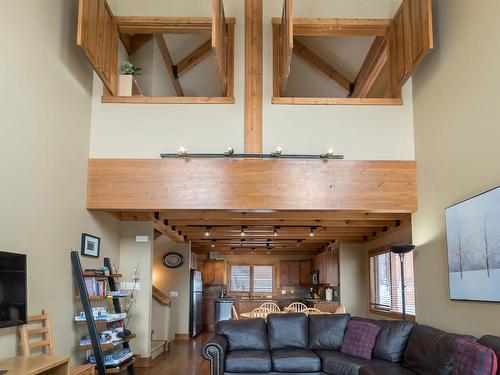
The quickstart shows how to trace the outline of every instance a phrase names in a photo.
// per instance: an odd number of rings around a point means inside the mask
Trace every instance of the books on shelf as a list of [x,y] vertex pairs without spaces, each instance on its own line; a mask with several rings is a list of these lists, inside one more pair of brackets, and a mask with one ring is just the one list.
[[[104,358],[105,366],[108,367],[114,367],[120,365],[128,360],[133,357],[133,352],[128,348],[120,349],[116,348],[109,351],[103,354]],[[90,358],[90,364],[96,364],[95,356],[91,355]]]
[[[124,313],[105,313],[107,314],[97,315],[99,316],[94,316],[94,320],[97,321],[104,321],[108,323],[114,322],[126,319],[128,314]],[[84,313],[82,312],[81,314],[75,317],[75,321],[86,321],[86,318]]]
[[98,297],[105,298],[106,294],[106,284],[105,280],[101,280],[94,277],[85,277],[84,279],[86,288],[89,295],[89,297]]

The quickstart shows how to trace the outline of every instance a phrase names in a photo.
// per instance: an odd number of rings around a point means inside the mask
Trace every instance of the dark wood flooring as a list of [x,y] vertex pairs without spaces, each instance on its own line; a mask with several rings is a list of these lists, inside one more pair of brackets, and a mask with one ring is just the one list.
[[210,375],[209,361],[204,360],[201,354],[201,349],[203,345],[210,337],[214,333],[210,332],[203,332],[194,339],[173,341],[170,345],[170,352],[164,354],[159,362],[155,366],[148,368],[136,368],[136,375]]

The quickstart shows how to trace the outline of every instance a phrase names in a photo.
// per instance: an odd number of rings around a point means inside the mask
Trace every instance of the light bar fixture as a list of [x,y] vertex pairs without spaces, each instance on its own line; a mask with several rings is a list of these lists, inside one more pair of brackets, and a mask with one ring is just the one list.
[[275,226],[273,232],[273,233],[275,237],[278,236],[278,230],[281,228],[277,226]]
[[204,235],[207,237],[210,236],[210,230],[211,228],[207,226],[205,229]]
[[335,157],[335,153],[333,148],[329,148],[326,153],[321,155],[322,158],[325,159],[334,159]]
[[235,150],[234,149],[232,146],[229,146],[224,153],[224,157],[225,155],[226,157],[234,155]]
[[314,237],[315,235],[315,230],[316,228],[314,227],[310,227],[310,231],[309,235],[310,237]]
[[182,146],[181,146],[179,150],[178,149],[178,153],[177,156],[184,157],[188,156],[188,152],[186,148]]
[[274,151],[269,154],[252,154],[248,153],[236,154],[233,147],[229,146],[222,154],[210,153],[197,153],[189,154],[187,149],[183,147],[180,148],[177,153],[161,153],[160,156],[162,159],[175,158],[228,158],[241,159],[250,158],[254,159],[258,158],[263,159],[300,159],[327,160],[329,159],[340,160],[344,159],[344,155],[335,155],[333,149],[329,149],[326,153],[317,155],[318,154],[283,154],[283,149],[279,147]]
[[211,248],[215,248],[216,245],[214,244],[216,244],[216,240],[212,240]]
[[240,234],[242,237],[245,236],[245,231],[246,227],[241,227],[241,231]]

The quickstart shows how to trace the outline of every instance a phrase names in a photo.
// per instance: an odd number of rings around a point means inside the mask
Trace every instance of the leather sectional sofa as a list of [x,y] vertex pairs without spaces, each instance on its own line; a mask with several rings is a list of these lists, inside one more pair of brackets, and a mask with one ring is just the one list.
[[[211,375],[262,374],[278,374],[289,373],[307,375],[319,374],[340,375],[441,375],[452,374],[451,343],[458,338],[472,338],[469,336],[447,333],[429,326],[421,325],[407,321],[372,320],[353,318],[378,325],[380,329],[370,361],[340,353],[350,315],[315,315],[307,316],[303,314],[270,314],[266,323],[263,319],[223,321],[217,324],[215,335],[203,346],[202,353],[203,357],[211,362]],[[500,337],[484,336],[477,343],[492,348],[500,359]]]

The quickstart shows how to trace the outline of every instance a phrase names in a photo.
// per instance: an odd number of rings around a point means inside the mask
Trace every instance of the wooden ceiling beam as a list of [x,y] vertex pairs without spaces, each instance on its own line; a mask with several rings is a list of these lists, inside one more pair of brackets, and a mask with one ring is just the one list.
[[180,220],[169,220],[169,224],[180,227],[188,226],[193,227],[199,226],[201,227],[210,226],[214,227],[241,226],[248,226],[271,227],[274,229],[274,227],[308,227],[312,226],[321,227],[383,227],[396,225],[394,220],[308,220],[298,220],[276,219],[271,219],[267,220],[263,219],[259,220],[226,220],[222,219],[200,220],[178,219]]
[[172,228],[167,225],[165,225],[163,221],[159,219],[153,219],[154,227],[154,229],[162,233],[171,239],[176,242],[182,243],[186,242],[186,238],[181,234],[178,231],[172,230]]
[[388,60],[388,51],[389,47],[387,42],[387,38],[383,37],[376,37],[356,78],[354,85],[354,89],[352,97],[357,98],[366,98],[382,71]]
[[174,68],[174,65],[163,35],[158,33],[154,36],[164,61],[165,66],[168,74],[169,75],[175,89],[177,96],[184,96],[184,94],[179,80]]
[[[116,18],[119,31],[122,34],[205,34],[210,35],[212,31],[212,17],[170,17],[126,16],[120,16]],[[235,24],[235,17],[226,17],[226,24]]]
[[180,61],[178,62],[177,67],[177,74],[179,78],[181,77],[204,60],[207,57],[211,54],[212,50],[212,42],[210,38],[209,40],[204,43],[189,54]]
[[153,34],[138,34],[134,35],[126,34],[120,34],[120,38],[128,54],[131,55],[133,54],[141,47],[153,37]]
[[[293,18],[293,31],[294,36],[340,36],[344,35],[355,36],[387,36],[392,20],[386,19],[351,19],[329,18]],[[282,20],[278,17],[273,17],[272,24],[281,24]]]
[[307,47],[299,40],[295,37],[294,44],[293,53],[303,61],[313,68],[322,73],[335,82],[348,94],[350,93],[351,85],[350,80],[337,70],[334,68],[315,53]]

